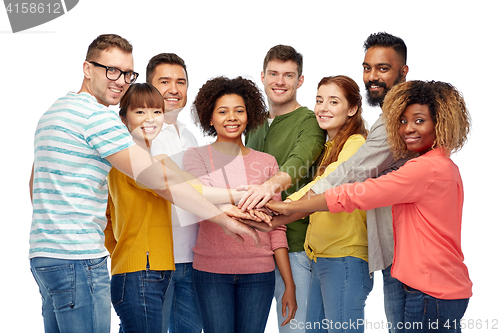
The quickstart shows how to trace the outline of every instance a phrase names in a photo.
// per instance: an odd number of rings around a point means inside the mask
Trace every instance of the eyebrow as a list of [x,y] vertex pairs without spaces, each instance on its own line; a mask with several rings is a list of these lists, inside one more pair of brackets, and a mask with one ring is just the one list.
[[[268,72],[266,73],[279,73],[279,71],[278,70],[274,70],[270,69],[266,71]],[[297,75],[297,73],[293,71],[288,71],[290,72],[284,72],[284,74],[292,74]]]
[[333,99],[342,99],[339,97],[334,95],[330,96],[327,96],[326,98],[322,96],[318,95],[317,94],[316,98],[320,98],[324,99],[328,98]]
[[[167,77],[161,77],[157,79],[159,80],[165,80],[174,79],[171,77],[165,76]],[[177,80],[183,81],[187,81],[187,79],[185,78],[178,78]]]
[[363,65],[370,66],[370,67],[379,66],[387,66],[392,68],[392,65],[388,63],[378,63],[373,66],[365,62],[363,62]]

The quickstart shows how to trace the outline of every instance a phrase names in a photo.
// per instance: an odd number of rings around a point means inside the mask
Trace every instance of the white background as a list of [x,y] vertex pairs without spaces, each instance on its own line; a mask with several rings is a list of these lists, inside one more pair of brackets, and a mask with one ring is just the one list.
[[[3,309],[0,313],[2,332],[6,326],[9,332],[39,332],[43,331],[40,296],[36,284],[30,273],[28,258],[28,240],[31,217],[28,183],[33,157],[33,135],[39,118],[56,99],[70,91],[79,91],[82,80],[82,66],[88,45],[101,33],[116,33],[129,40],[134,46],[135,70],[140,73],[139,82],[144,82],[146,64],[151,57],[161,52],[175,52],[187,62],[189,77],[188,106],[181,115],[181,120],[190,123],[189,107],[198,89],[207,79],[220,75],[231,77],[241,75],[259,82],[263,59],[268,49],[277,44],[290,44],[304,55],[304,84],[298,91],[298,102],[313,109],[317,83],[324,76],[342,74],[350,76],[362,87],[363,41],[373,32],[386,31],[404,39],[408,47],[408,64],[410,69],[407,79],[438,80],[450,82],[462,91],[473,119],[472,132],[467,146],[453,158],[460,168],[465,186],[465,199],[462,246],[473,283],[473,295],[465,316],[468,332],[489,332],[496,320],[496,329],[500,329],[498,276],[499,204],[498,186],[497,127],[500,123],[496,79],[498,65],[499,1],[389,1],[250,1],[243,3],[234,1],[116,1],[82,0],[72,11],[52,21],[24,32],[12,34],[6,12],[0,9],[0,110],[6,126],[0,131],[2,188],[0,204],[2,231],[0,250],[3,256],[0,281]],[[376,272],[374,289],[367,300],[366,316],[374,328],[384,321],[381,274]],[[379,110],[364,106],[364,116],[370,126],[377,117]],[[276,332],[276,317],[273,306],[266,332]],[[194,126],[189,126],[202,143],[208,142]],[[117,332],[117,318],[113,317],[112,331]],[[386,330],[372,328],[366,332],[381,332]]]

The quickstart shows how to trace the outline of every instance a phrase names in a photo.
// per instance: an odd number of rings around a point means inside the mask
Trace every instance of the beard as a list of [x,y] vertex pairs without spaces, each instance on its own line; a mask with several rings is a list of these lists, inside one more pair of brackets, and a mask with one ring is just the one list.
[[[395,81],[391,87],[391,88],[388,88],[386,83],[377,81],[368,81],[365,85],[366,90],[367,92],[366,96],[368,104],[373,107],[379,106],[382,107],[384,99],[389,90],[394,86],[401,82],[403,76],[399,75],[398,76]],[[370,92],[369,87],[372,85],[376,85],[382,88],[383,88],[383,90],[381,94],[376,95],[372,95]]]

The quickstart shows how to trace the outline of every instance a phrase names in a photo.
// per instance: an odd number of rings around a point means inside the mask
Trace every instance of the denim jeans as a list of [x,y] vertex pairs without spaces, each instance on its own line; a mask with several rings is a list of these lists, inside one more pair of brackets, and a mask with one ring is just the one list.
[[31,271],[38,285],[42,299],[42,314],[46,333],[66,332],[75,333],[106,333],[110,332],[111,313],[109,275],[107,265],[107,257],[94,259],[76,260],[58,259],[42,257],[30,258]]
[[391,276],[391,271],[392,265],[382,270],[384,291],[384,307],[390,333],[404,333],[404,311],[406,296],[401,282]]
[[364,332],[364,309],[366,300],[373,287],[373,280],[370,276],[367,262],[359,258],[347,256],[338,258],[317,258],[317,262],[312,262],[313,274],[311,284],[307,310],[306,321],[311,329],[306,329],[306,332]]
[[205,333],[264,333],[272,301],[275,282],[275,275],[274,271],[266,273],[246,274],[218,274],[195,270],[193,275],[203,320],[203,329]]
[[404,290],[406,294],[406,304],[404,312],[405,319],[405,333],[428,332],[461,332],[460,324],[460,320],[463,316],[467,308],[469,299],[462,299],[448,300],[435,298],[418,290],[405,286]]
[[168,328],[169,333],[199,333],[202,329],[202,322],[199,304],[193,280],[193,272],[192,263],[179,263],[175,265],[176,270],[172,272],[164,303],[163,312],[165,318],[169,318],[169,325],[162,331],[166,333]]
[[307,302],[309,293],[309,289],[312,273],[311,262],[304,250],[299,252],[293,252],[289,253],[289,258],[293,277],[296,288],[297,311],[293,320],[288,324],[282,327],[281,324],[287,318],[282,316],[282,304],[281,300],[285,290],[285,285],[278,269],[275,269],[276,275],[276,284],[275,289],[276,307],[279,329],[279,333],[297,333],[306,331],[301,327],[304,327],[300,324],[306,322],[306,316]]
[[111,279],[111,301],[120,320],[120,328],[119,332],[163,333],[162,330],[166,325],[166,318],[163,318],[163,305],[170,278],[171,271],[158,271],[146,269],[142,271],[127,273],[113,275]]

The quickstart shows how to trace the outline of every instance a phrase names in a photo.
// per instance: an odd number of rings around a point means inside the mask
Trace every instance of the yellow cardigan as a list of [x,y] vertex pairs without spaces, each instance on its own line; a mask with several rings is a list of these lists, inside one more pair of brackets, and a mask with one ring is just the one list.
[[105,232],[105,245],[110,254],[111,262],[111,275],[145,270],[149,261],[149,270],[175,270],[171,218],[171,206],[170,202],[157,195],[154,191],[149,190],[136,184],[135,180],[122,173],[113,167],[108,176],[108,182],[109,194],[107,212],[108,223]]
[[[309,258],[315,261],[317,257],[326,257],[333,258],[351,256],[368,261],[368,246],[366,220],[366,212],[362,210],[356,210],[351,213],[339,212],[341,213],[319,212],[313,213],[310,217],[310,223],[308,227],[305,241],[304,248]],[[293,201],[299,200],[318,180],[325,177],[336,169],[338,165],[350,158],[359,148],[366,141],[362,135],[357,134],[349,137],[340,153],[337,161],[328,165],[323,174],[289,197]],[[325,145],[325,149],[330,150],[333,144],[329,142]]]

